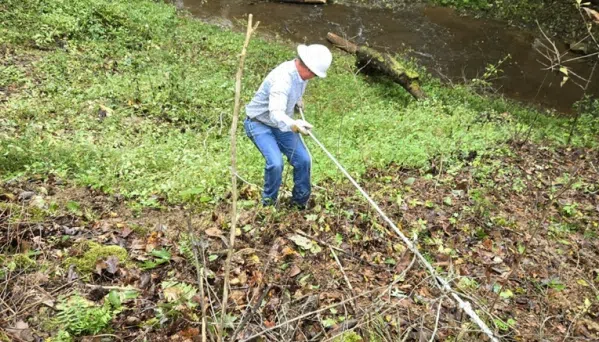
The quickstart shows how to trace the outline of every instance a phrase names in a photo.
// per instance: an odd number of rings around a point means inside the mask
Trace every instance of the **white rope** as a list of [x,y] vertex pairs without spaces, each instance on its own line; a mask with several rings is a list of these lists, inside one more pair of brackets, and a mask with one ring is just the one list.
[[[312,162],[313,162],[311,153],[306,144],[301,133],[299,136],[310,158],[310,173],[312,169]],[[298,107],[302,120],[306,121],[303,111],[304,110],[300,107]]]
[[434,278],[438,281],[437,286],[443,291],[450,293],[453,298],[457,301],[459,307],[466,312],[473,322],[477,324],[486,335],[494,342],[499,342],[491,330],[476,313],[469,302],[465,301],[454,291],[446,280],[437,274],[435,270],[419,251],[417,247],[408,239],[386,215],[377,204],[362,188],[337,160],[314,135],[310,130],[308,134],[331,160],[332,160],[339,169],[351,182],[359,191],[392,229],[403,241],[408,248],[417,256],[420,261]]

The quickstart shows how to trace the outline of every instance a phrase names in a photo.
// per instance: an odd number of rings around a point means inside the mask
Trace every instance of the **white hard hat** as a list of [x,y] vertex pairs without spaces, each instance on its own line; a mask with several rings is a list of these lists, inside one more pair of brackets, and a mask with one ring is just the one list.
[[322,78],[326,77],[326,73],[331,64],[332,60],[332,54],[326,46],[318,44],[313,44],[308,46],[304,45],[299,45],[297,49],[299,57],[304,64],[317,76]]

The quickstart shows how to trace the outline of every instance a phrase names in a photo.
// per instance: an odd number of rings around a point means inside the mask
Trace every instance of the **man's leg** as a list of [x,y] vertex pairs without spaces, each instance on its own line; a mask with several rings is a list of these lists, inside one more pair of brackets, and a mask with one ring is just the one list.
[[311,159],[309,154],[298,134],[293,132],[282,132],[276,128],[272,130],[280,149],[287,157],[289,162],[294,167],[294,187],[292,193],[292,202],[302,207],[306,205],[309,199],[311,192]]
[[245,130],[248,136],[259,150],[265,159],[264,188],[262,196],[262,203],[265,205],[274,205],[277,199],[280,186],[282,181],[283,163],[282,155],[272,131],[274,130],[267,125],[246,119],[244,123]]

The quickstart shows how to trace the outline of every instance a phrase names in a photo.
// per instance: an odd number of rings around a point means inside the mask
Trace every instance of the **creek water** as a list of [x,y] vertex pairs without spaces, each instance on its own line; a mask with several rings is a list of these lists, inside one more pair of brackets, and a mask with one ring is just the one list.
[[[178,5],[186,8],[195,16],[207,21],[230,27],[245,24],[247,14],[252,13],[255,19],[261,22],[260,31],[300,43],[326,43],[326,32],[334,32],[355,42],[393,53],[402,53],[415,58],[431,73],[445,81],[454,83],[482,76],[488,64],[494,64],[508,56],[512,56],[499,67],[502,71],[492,83],[494,89],[512,99],[568,113],[572,111],[572,105],[582,97],[582,89],[571,81],[560,87],[562,76],[558,73],[545,71],[540,61],[547,60],[532,47],[536,39],[544,40],[540,32],[532,32],[508,27],[505,23],[462,16],[447,8],[437,7],[415,6],[400,10],[369,8],[331,4],[325,5],[314,5],[283,3],[266,1],[228,0],[177,0]],[[567,64],[580,76],[588,78],[593,67],[589,62],[580,60]],[[596,96],[599,92],[599,67],[588,86],[587,93]],[[563,59],[580,57],[569,52]],[[557,44],[560,51],[566,50],[565,46]],[[587,83],[578,81],[582,86]]]

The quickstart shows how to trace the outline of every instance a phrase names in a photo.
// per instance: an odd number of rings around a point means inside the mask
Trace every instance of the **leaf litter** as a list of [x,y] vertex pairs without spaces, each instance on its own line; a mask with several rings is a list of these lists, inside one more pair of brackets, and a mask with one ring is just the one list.
[[[440,173],[394,167],[366,172],[364,187],[409,236],[416,235],[419,248],[439,272],[451,280],[465,297],[471,299],[487,321],[504,340],[561,340],[565,338],[599,339],[599,288],[598,194],[599,177],[592,161],[599,159],[595,151],[576,149],[553,149],[527,144],[507,155],[464,160],[460,168]],[[199,341],[200,302],[190,238],[186,235],[186,210],[166,204],[162,210],[145,209],[137,213],[116,197],[85,188],[72,187],[52,176],[3,185],[0,214],[2,255],[0,261],[2,311],[0,315],[6,335],[28,341],[64,333],[83,336],[92,331],[103,331],[127,341],[143,336],[149,340]],[[231,273],[231,317],[226,318],[232,332],[242,320],[246,320],[237,337],[240,341],[273,327],[264,337],[268,340],[324,340],[352,328],[359,338],[373,339],[380,335],[413,340],[431,339],[439,309],[437,340],[453,337],[472,339],[481,337],[458,307],[432,284],[426,271],[412,262],[413,256],[390,234],[348,184],[326,184],[327,191],[314,193],[315,205],[308,213],[259,207],[253,192],[240,192],[257,205],[241,213],[239,226],[252,228],[241,231],[236,244]],[[209,306],[208,321],[214,324],[220,301],[226,240],[228,205],[223,203],[191,213],[207,289],[204,299]],[[71,303],[80,303],[107,321],[107,326],[61,328],[58,311]],[[100,254],[91,270],[73,268],[70,263],[87,255],[80,247],[91,242],[100,246],[118,246],[126,250],[126,257]],[[326,307],[331,308],[289,323],[295,318]],[[328,246],[342,250],[337,263]],[[50,209],[40,209],[38,195]],[[88,301],[77,301],[79,295]]]

